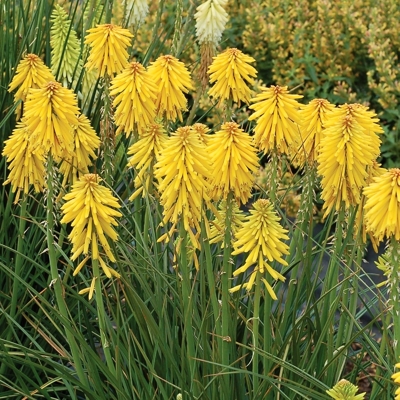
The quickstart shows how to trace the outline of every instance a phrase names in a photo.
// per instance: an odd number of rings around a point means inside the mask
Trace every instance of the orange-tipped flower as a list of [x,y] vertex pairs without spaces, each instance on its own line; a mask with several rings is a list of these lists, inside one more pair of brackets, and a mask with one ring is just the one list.
[[42,191],[45,185],[44,177],[45,175],[45,161],[43,149],[39,148],[34,151],[30,139],[31,135],[23,118],[17,125],[9,139],[4,142],[5,144],[2,155],[6,157],[9,164],[8,168],[10,171],[8,178],[3,184],[4,185],[11,183],[12,187],[12,193],[16,192],[15,204],[19,199],[21,190],[27,194],[29,190],[29,186],[33,185],[36,192]]
[[182,115],[182,111],[186,111],[187,101],[185,94],[194,89],[189,72],[183,63],[171,55],[165,55],[160,57],[154,62],[152,62],[148,69],[148,71],[152,76],[158,88],[158,96],[156,100],[156,106],[158,114],[161,118],[165,113],[166,119],[173,121],[178,117],[180,121],[183,121]]
[[78,125],[73,127],[74,141],[74,149],[72,153],[64,159],[60,167],[60,172],[62,172],[64,176],[63,187],[69,180],[72,184],[77,181],[79,177],[89,172],[88,167],[92,165],[92,161],[97,158],[95,151],[100,145],[100,140],[93,128],[91,127],[90,122],[85,115],[81,114],[78,118]]
[[298,147],[298,152],[295,156],[298,163],[302,165],[306,160],[311,166],[316,162],[319,150],[321,140],[326,123],[329,118],[329,112],[334,109],[334,105],[327,100],[323,99],[314,99],[306,105],[301,105],[300,116],[300,136],[299,138],[301,142]]
[[304,96],[289,93],[287,87],[276,86],[272,86],[268,88],[262,88],[262,93],[258,94],[255,98],[251,100],[254,104],[248,107],[256,112],[250,116],[249,120],[257,120],[255,130],[254,141],[257,148],[265,153],[276,150],[280,153],[288,154],[289,155],[293,148],[299,141],[300,105],[296,100]]
[[18,89],[14,96],[14,102],[21,100],[25,103],[29,89],[34,88],[38,88],[42,86],[46,83],[55,79],[51,71],[36,54],[27,54],[20,62],[17,67],[16,73],[13,78],[9,86],[8,91],[10,92],[18,88]]
[[[80,180],[73,185],[71,192],[63,197],[66,202],[61,208],[64,215],[60,223],[71,223],[73,228],[68,237],[73,244],[71,261],[76,260],[81,254],[88,255],[90,251],[92,259],[99,260],[101,266],[107,277],[115,276],[119,277],[118,273],[107,265],[100,254],[100,245],[111,262],[115,262],[115,257],[112,252],[106,236],[107,236],[113,241],[118,240],[118,235],[113,226],[119,225],[114,218],[123,216],[118,210],[120,206],[117,200],[109,189],[100,185],[101,179],[97,174],[86,174],[81,177]],[[84,265],[88,258],[87,256],[78,266],[74,272],[75,276]]]
[[243,53],[239,50],[235,48],[229,48],[214,58],[208,70],[210,77],[210,84],[216,83],[208,92],[210,96],[220,99],[220,102],[229,99],[239,103],[242,101],[249,104],[251,95],[251,91],[248,85],[253,85],[257,72],[255,68],[250,65],[255,59]]
[[[258,273],[263,274],[268,273],[273,279],[284,281],[284,277],[271,267],[270,263],[275,260],[284,265],[288,265],[286,261],[282,258],[282,254],[289,254],[288,247],[282,240],[288,240],[289,238],[286,234],[288,231],[279,224],[280,219],[275,212],[271,203],[265,199],[259,199],[254,203],[249,215],[236,234],[236,238],[234,242],[234,251],[232,255],[244,253],[249,253],[243,266],[234,271],[233,275],[236,276],[247,271],[255,264],[250,275],[249,281],[243,285],[243,287],[250,291],[256,279]],[[277,298],[272,288],[265,278],[261,277],[271,297],[276,301]],[[229,290],[234,292],[240,289],[242,285],[238,285]]]
[[365,107],[356,104],[352,105],[346,104],[332,110],[326,124],[326,128],[320,144],[320,152],[318,158],[318,174],[322,177],[321,184],[323,189],[321,195],[324,202],[325,218],[333,208],[338,211],[343,201],[346,208],[360,203],[362,189],[366,184],[368,173],[367,167],[372,165],[379,154],[380,138],[375,134],[381,130],[372,117],[374,114],[366,111]]
[[77,117],[79,111],[75,94],[70,89],[63,87],[60,83],[51,81],[38,89],[31,89],[28,95],[25,110],[26,123],[31,135],[30,139],[34,147],[42,147],[46,153],[51,152],[56,161],[69,156],[73,151],[74,145],[73,126],[80,124]]
[[135,168],[137,174],[134,180],[135,192],[128,198],[131,202],[141,193],[144,198],[149,192],[150,186],[153,181],[153,168],[156,160],[165,148],[167,143],[168,137],[161,124],[154,124],[149,126],[147,130],[138,141],[133,144],[128,150],[128,156],[132,156],[128,162],[128,167]]
[[131,39],[133,36],[128,30],[112,24],[103,24],[87,30],[88,34],[85,39],[85,44],[89,44],[91,48],[88,60],[85,66],[90,70],[94,68],[98,70],[98,75],[102,77],[106,75],[113,76],[113,75],[121,72],[125,67],[127,63],[128,57],[127,47],[131,45]]
[[227,199],[229,192],[233,193],[237,202],[245,204],[250,196],[255,179],[255,173],[259,168],[259,163],[256,150],[252,145],[250,136],[246,133],[234,122],[229,122],[222,125],[220,130],[214,135],[210,137],[208,149],[212,160],[213,170],[211,181],[212,195],[213,199]]
[[118,127],[116,135],[123,131],[128,135],[136,129],[141,136],[144,133],[147,127],[153,123],[156,115],[156,109],[155,102],[157,98],[158,89],[151,74],[138,62],[132,62],[118,75],[112,80],[112,84],[110,88],[110,95],[115,96],[113,104],[116,109],[114,116],[115,122]]
[[394,168],[388,170],[380,176],[375,177],[370,185],[364,188],[364,193],[366,200],[364,208],[365,212],[366,227],[380,242],[385,237],[389,238],[393,235],[398,242],[400,239],[400,169]]
[[193,245],[198,249],[200,245],[192,230],[193,227],[199,232],[203,205],[211,202],[208,194],[210,186],[206,179],[209,179],[211,169],[209,156],[206,147],[200,141],[196,133],[189,127],[182,127],[177,129],[168,140],[163,151],[160,155],[158,161],[155,166],[155,175],[159,182],[158,190],[161,194],[160,201],[163,207],[163,224],[170,222],[173,224],[169,232],[171,235],[178,221],[183,220],[184,228],[189,234]]

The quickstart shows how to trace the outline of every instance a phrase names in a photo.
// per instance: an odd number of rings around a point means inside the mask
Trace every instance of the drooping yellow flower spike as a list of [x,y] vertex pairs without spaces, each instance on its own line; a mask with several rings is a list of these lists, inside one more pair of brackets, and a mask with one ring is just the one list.
[[249,103],[251,95],[251,91],[248,85],[253,85],[257,72],[255,68],[250,65],[255,59],[243,53],[239,50],[235,48],[229,48],[214,58],[208,70],[210,77],[210,84],[216,83],[207,93],[211,96],[220,99],[220,103],[227,99],[231,99],[235,102],[242,102]]
[[167,120],[175,121],[177,116],[182,123],[182,111],[186,111],[187,101],[185,94],[194,89],[189,72],[183,63],[171,55],[165,55],[160,57],[149,66],[148,71],[152,76],[158,88],[158,96],[156,102],[156,107],[158,115],[161,117],[165,114]]
[[[175,229],[176,224],[183,219],[184,228],[189,234],[192,244],[197,248],[201,248],[197,238],[193,232],[192,228],[196,228],[197,232],[200,232],[200,224],[203,204],[208,205],[211,199],[208,194],[210,187],[208,181],[211,169],[210,160],[206,147],[200,141],[197,135],[190,127],[186,126],[177,129],[167,141],[164,149],[160,155],[158,161],[155,165],[155,175],[159,182],[158,190],[161,194],[160,201],[163,207],[163,224],[172,223],[172,227],[169,231],[170,236]],[[163,240],[166,235],[163,235],[159,240]]]
[[135,168],[137,174],[134,180],[135,192],[128,198],[132,202],[140,193],[144,198],[149,192],[150,186],[153,181],[153,167],[156,161],[156,160],[165,148],[167,143],[168,137],[162,125],[160,124],[153,124],[148,126],[147,130],[138,141],[129,147],[127,154],[131,157],[128,162],[128,167]]
[[294,156],[298,164],[303,165],[306,161],[309,165],[313,165],[316,162],[319,150],[320,143],[327,120],[329,117],[329,112],[334,109],[334,105],[325,99],[314,99],[306,105],[301,105],[299,126],[300,128],[300,134],[299,139],[300,141],[297,152]]
[[91,127],[90,122],[85,115],[81,114],[78,118],[78,125],[73,127],[74,143],[74,149],[72,153],[63,160],[60,166],[60,171],[64,176],[62,186],[65,186],[68,181],[73,184],[77,181],[79,177],[89,172],[88,167],[92,165],[92,160],[98,159],[95,150],[99,148],[100,144],[100,140],[93,128]]
[[297,101],[297,99],[304,97],[300,95],[290,94],[286,86],[271,86],[268,88],[263,87],[261,93],[251,100],[254,104],[248,107],[256,111],[249,118],[249,120],[257,120],[255,129],[254,142],[257,148],[265,153],[275,150],[279,153],[290,154],[294,147],[299,141],[300,134],[299,131],[300,117],[299,110],[301,105]]
[[27,127],[31,133],[31,141],[35,149],[39,146],[43,148],[45,153],[51,152],[56,161],[69,156],[73,152],[74,146],[73,126],[77,126],[79,123],[77,116],[79,113],[76,96],[70,89],[64,87],[58,82],[51,81],[38,89],[31,89],[28,94],[24,113],[26,120]]
[[138,62],[131,62],[123,71],[112,80],[112,84],[110,88],[110,95],[115,97],[112,105],[117,108],[114,115],[115,122],[118,127],[116,135],[124,131],[127,136],[136,129],[141,136],[144,133],[147,127],[153,123],[156,115],[156,107],[155,103],[159,89],[156,85],[151,74]]
[[259,161],[257,155],[257,151],[252,144],[251,137],[246,133],[234,122],[229,122],[222,125],[220,130],[210,137],[208,149],[212,162],[213,167],[213,171],[211,179],[212,195],[213,199],[217,200],[222,199],[227,199],[229,193],[232,192],[237,202],[245,204],[251,195],[251,190],[255,180],[255,173],[259,168]]
[[[9,86],[8,91],[10,92],[18,88],[18,89],[14,96],[14,102],[21,100],[25,103],[29,89],[34,88],[38,88],[50,81],[54,81],[55,79],[51,71],[43,62],[40,57],[34,54],[27,54],[20,62],[17,67],[16,73],[13,78]],[[17,108],[18,119],[19,119],[21,106]]]
[[325,218],[333,208],[338,211],[343,201],[346,208],[360,203],[362,189],[366,184],[368,173],[367,167],[372,165],[379,154],[380,139],[376,134],[377,129],[375,122],[371,119],[371,115],[362,106],[346,104],[332,110],[326,123],[326,128],[320,144],[320,152],[317,159],[318,163],[318,174],[323,177],[321,181],[322,189],[321,197],[324,201]]
[[82,261],[74,271],[74,275],[77,275],[90,257],[89,251],[92,259],[99,260],[101,266],[108,279],[112,276],[119,277],[119,274],[113,269],[107,265],[100,253],[99,247],[103,249],[105,253],[111,262],[116,262],[115,257],[111,250],[106,235],[113,241],[117,241],[118,235],[112,226],[117,226],[118,224],[115,218],[123,216],[117,209],[121,207],[116,199],[112,194],[111,190],[105,187],[100,185],[101,179],[97,174],[84,174],[72,187],[72,191],[64,196],[65,203],[61,208],[64,215],[60,223],[71,223],[73,228],[68,237],[72,243],[72,261],[76,260],[81,254],[88,256]]
[[43,149],[39,148],[34,151],[30,139],[30,133],[23,118],[17,125],[9,139],[4,142],[5,145],[3,150],[2,155],[6,157],[9,164],[8,168],[10,171],[8,178],[3,184],[4,185],[11,183],[13,193],[17,192],[15,199],[16,204],[19,199],[21,191],[27,194],[29,190],[29,186],[33,185],[36,192],[42,191],[45,185],[44,177],[45,175],[45,161]]
[[289,254],[288,247],[282,240],[288,240],[289,238],[286,234],[288,231],[279,224],[280,219],[274,210],[272,205],[269,200],[263,199],[259,199],[254,203],[249,215],[236,234],[236,238],[233,243],[234,247],[233,255],[237,255],[243,253],[249,253],[243,266],[234,271],[234,276],[244,273],[255,264],[250,275],[248,282],[231,288],[229,292],[234,292],[243,287],[250,291],[256,279],[258,273],[262,274],[261,279],[264,283],[272,299],[276,300],[277,298],[271,286],[263,276],[267,272],[273,279],[284,281],[284,277],[270,266],[269,263],[275,260],[284,265],[288,265],[286,261],[282,258],[282,254]]
[[64,11],[62,7],[56,4],[51,17],[52,26],[50,34],[50,42],[52,49],[51,67],[54,75],[58,74],[57,76],[58,80],[66,86],[79,78],[82,68],[82,60],[80,56],[81,51],[81,47],[75,31],[71,26],[71,22],[68,17],[68,14]]
[[88,34],[85,39],[85,44],[89,44],[91,48],[88,60],[85,67],[90,70],[94,68],[98,71],[98,76],[103,77],[106,75],[112,76],[121,72],[125,67],[127,63],[128,57],[127,47],[131,45],[131,39],[133,36],[130,31],[116,25],[110,24],[102,24],[87,30]]
[[344,379],[342,379],[331,389],[327,390],[326,393],[335,400],[360,400],[364,399],[366,393],[364,392],[357,395],[358,387]]
[[[398,386],[395,392],[395,400],[400,400],[400,371],[395,373],[391,376],[391,377]],[[399,369],[400,369],[400,363],[398,363],[394,366]]]
[[385,236],[387,238],[394,236],[397,241],[400,241],[400,168],[394,168],[388,170],[380,176],[374,178],[372,183],[368,186],[364,188],[364,194],[367,199],[364,205],[366,225],[367,230],[372,232],[375,237],[381,242]]

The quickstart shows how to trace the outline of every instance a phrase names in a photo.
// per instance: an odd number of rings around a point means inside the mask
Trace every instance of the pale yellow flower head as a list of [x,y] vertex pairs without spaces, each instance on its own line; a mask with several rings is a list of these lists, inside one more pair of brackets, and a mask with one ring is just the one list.
[[301,165],[305,162],[312,165],[316,162],[319,150],[321,140],[326,123],[329,118],[329,112],[334,109],[334,105],[325,99],[314,99],[306,105],[301,105],[299,120],[300,135],[298,138],[300,142],[298,146],[297,154],[294,156],[298,164]]
[[194,89],[189,72],[183,63],[171,55],[165,55],[159,57],[149,66],[148,71],[153,78],[158,89],[158,96],[156,100],[156,107],[158,115],[161,117],[165,116],[168,120],[175,121],[177,117],[182,123],[182,111],[186,111],[187,107],[187,100],[185,96],[189,91]]
[[125,14],[129,25],[134,25],[134,27],[137,27],[143,23],[149,11],[148,0],[124,0],[125,6]]
[[331,389],[327,390],[326,392],[329,396],[335,400],[361,400],[365,398],[365,393],[356,394],[358,390],[358,387],[344,379],[342,379]]
[[157,159],[162,153],[166,146],[168,141],[168,137],[162,125],[154,123],[154,124],[148,126],[147,130],[142,135],[137,142],[130,146],[127,153],[130,157],[128,161],[128,167],[135,169],[136,173],[134,181],[135,192],[128,198],[131,202],[140,194],[144,197],[149,194],[151,185],[157,187],[156,182],[153,182],[153,168]]
[[[51,71],[43,62],[40,57],[34,54],[27,54],[19,63],[15,74],[9,86],[8,91],[10,92],[18,88],[18,89],[14,96],[14,102],[21,100],[25,103],[29,89],[34,88],[38,88],[50,81],[54,81],[55,79]],[[17,112],[19,113],[20,106]]]
[[161,195],[160,200],[163,210],[163,224],[172,223],[172,227],[169,232],[172,233],[177,223],[181,220],[183,221],[184,229],[188,232],[193,245],[197,248],[201,247],[198,240],[195,236],[192,228],[196,228],[199,233],[203,205],[207,205],[211,200],[208,194],[210,187],[208,181],[211,169],[210,160],[207,150],[204,144],[199,140],[198,136],[191,128],[186,126],[177,129],[167,141],[165,146],[155,166],[155,175],[159,182],[158,189]]
[[228,194],[232,192],[237,202],[245,204],[251,195],[251,191],[255,180],[255,173],[259,168],[259,164],[257,152],[252,143],[251,137],[245,132],[234,122],[229,122],[222,125],[220,130],[210,137],[208,149],[212,162],[213,167],[213,171],[211,179],[212,196],[214,200],[227,199]]
[[286,279],[270,265],[271,262],[276,261],[283,265],[288,265],[286,261],[282,258],[282,254],[289,254],[288,247],[283,241],[288,240],[287,231],[279,223],[280,219],[274,210],[272,205],[269,200],[263,199],[259,199],[254,203],[249,215],[236,233],[236,237],[233,244],[235,248],[231,255],[237,255],[243,253],[249,253],[246,258],[244,265],[234,271],[233,275],[237,276],[251,269],[251,271],[248,282],[231,288],[229,292],[234,292],[242,288],[242,287],[250,291],[254,284],[257,274],[261,274],[261,279],[264,283],[271,297],[275,300],[277,299],[276,295],[268,281],[264,278],[264,274],[268,274],[275,280],[279,280],[283,281]]
[[256,126],[254,129],[254,142],[256,147],[262,152],[267,153],[275,150],[279,153],[283,153],[289,155],[293,152],[293,148],[299,143],[300,134],[299,130],[300,118],[299,110],[301,105],[297,101],[297,99],[304,97],[300,95],[290,94],[286,86],[271,86],[267,88],[263,87],[261,93],[251,100],[254,104],[249,107],[255,111],[249,118],[249,120],[256,120]]
[[78,125],[73,126],[74,144],[74,149],[62,162],[60,166],[60,171],[64,176],[62,186],[65,186],[67,182],[74,183],[83,175],[89,173],[88,167],[92,165],[92,160],[96,160],[97,156],[95,150],[99,148],[100,144],[100,140],[93,128],[91,127],[90,122],[85,115],[81,114],[78,118]]
[[364,206],[366,226],[367,230],[371,232],[380,242],[385,238],[394,237],[398,242],[400,239],[400,168],[394,168],[388,170],[380,176],[375,177],[370,185],[364,188],[364,194],[367,198]]
[[33,185],[36,193],[42,191],[45,186],[44,175],[45,177],[45,161],[44,152],[42,148],[34,150],[30,138],[31,135],[23,118],[17,125],[9,139],[4,142],[4,148],[2,154],[7,158],[9,173],[7,180],[2,184],[5,185],[11,183],[13,193],[17,192],[15,199],[16,204],[19,199],[21,191],[28,194],[30,185]]
[[30,139],[35,149],[38,147],[43,147],[45,153],[50,152],[57,162],[73,153],[74,143],[73,127],[79,124],[78,117],[79,111],[76,96],[70,89],[64,87],[58,82],[51,81],[38,89],[31,89],[28,94],[24,114],[28,129],[31,133]]
[[227,0],[207,0],[197,7],[194,17],[196,21],[196,35],[200,44],[210,42],[216,46],[220,41],[228,19],[228,15],[223,6],[227,4]]
[[115,122],[118,127],[116,134],[124,131],[127,136],[136,129],[140,136],[143,134],[148,126],[154,123],[156,115],[156,106],[155,104],[159,90],[155,83],[151,74],[138,62],[131,62],[125,69],[112,80],[112,84],[110,88],[110,95],[115,97],[112,105],[117,108],[114,115]]
[[56,4],[52,14],[51,22],[53,23],[50,33],[50,43],[52,48],[51,55],[51,66],[53,74],[57,74],[58,80],[66,86],[79,78],[82,69],[81,48],[76,32],[71,26],[71,22],[68,18],[68,14],[64,11],[62,7]]
[[90,70],[94,68],[98,71],[98,75],[102,77],[106,75],[113,76],[121,72],[125,67],[127,63],[128,57],[127,47],[131,45],[131,39],[133,36],[128,30],[112,24],[103,24],[87,30],[88,34],[85,39],[85,44],[87,44],[91,47],[89,57],[85,67]]
[[231,98],[234,102],[242,102],[249,103],[251,95],[251,91],[249,85],[252,86],[257,73],[256,69],[250,65],[255,59],[243,53],[239,50],[235,48],[227,48],[224,52],[213,58],[213,61],[208,70],[210,77],[210,83],[215,85],[209,90],[208,94],[213,97],[220,100],[220,103]]
[[[121,207],[116,199],[112,194],[111,190],[101,185],[101,178],[95,174],[84,174],[72,187],[71,192],[64,196],[65,203],[61,208],[64,215],[60,223],[70,223],[73,228],[68,237],[72,243],[72,261],[76,260],[81,254],[90,255],[92,259],[99,260],[101,266],[107,277],[115,276],[119,277],[118,273],[107,265],[103,259],[104,255],[100,253],[101,248],[112,263],[116,261],[108,241],[107,236],[113,241],[118,240],[118,235],[113,227],[118,225],[115,218],[123,215],[117,210]],[[85,258],[74,271],[75,276],[84,265],[88,258]]]
[[[400,400],[400,372],[395,372],[391,377],[397,385],[398,386],[395,392],[395,400]],[[394,366],[398,369],[400,369],[400,363],[398,363]]]
[[379,153],[380,138],[375,134],[379,128],[371,117],[371,113],[367,112],[363,106],[346,104],[332,110],[326,123],[326,128],[320,144],[320,151],[317,159],[318,163],[318,174],[322,177],[321,181],[322,189],[321,197],[324,201],[325,217],[329,214],[332,209],[339,210],[343,201],[346,209],[353,205],[360,204],[362,189],[366,186],[368,175],[368,166],[372,166]]

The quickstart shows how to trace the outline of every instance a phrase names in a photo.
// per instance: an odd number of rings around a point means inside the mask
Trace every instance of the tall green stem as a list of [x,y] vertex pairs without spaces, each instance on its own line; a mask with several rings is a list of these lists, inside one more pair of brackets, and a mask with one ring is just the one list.
[[102,349],[103,350],[107,365],[112,374],[116,376],[116,371],[114,363],[110,349],[110,343],[107,336],[107,323],[106,325],[107,316],[105,311],[103,299],[102,295],[101,278],[99,263],[97,259],[92,259],[92,263],[93,273],[95,281],[95,294],[99,327]]
[[[231,249],[231,232],[232,210],[232,205],[233,197],[232,192],[230,192],[226,201],[226,212],[225,227],[224,246],[223,263],[221,276],[222,290],[222,332],[220,347],[222,350],[222,364],[225,366],[229,366],[233,360],[231,355],[232,345],[232,330],[231,326],[232,322],[231,318],[230,305],[229,281],[232,276]],[[229,374],[225,374],[223,377],[224,386],[222,395],[224,396],[230,392],[231,385],[230,384],[230,378]]]
[[399,269],[400,261],[400,245],[398,241],[392,235],[391,241],[391,245],[392,249],[391,254],[391,263],[393,270],[391,276],[391,285],[390,296],[393,313],[394,340],[394,342],[398,344],[394,346],[395,358],[396,363],[400,362],[400,304],[399,300],[400,288],[400,280],[399,276],[400,268]]
[[193,307],[193,301],[191,289],[190,271],[188,265],[188,258],[187,254],[188,250],[188,235],[181,220],[180,225],[180,237],[182,241],[180,246],[179,263],[179,268],[182,278],[181,286],[182,290],[182,296],[184,316],[184,330],[186,339],[187,355],[188,360],[192,385],[191,389],[194,397],[197,398],[199,395],[199,388],[197,382],[198,382],[196,370],[196,358],[194,332],[192,323]]
[[[74,322],[69,320],[68,310],[65,302],[64,301],[62,281],[58,272],[58,257],[55,244],[54,219],[54,206],[53,201],[54,197],[53,178],[54,171],[53,166],[53,160],[51,154],[48,156],[47,173],[47,227],[47,242],[49,257],[50,270],[53,287],[55,294],[58,311],[62,317],[62,321],[65,321],[64,324],[65,334],[71,351],[75,369],[80,381],[87,386],[88,386],[87,378],[82,366],[79,348],[74,335],[71,331],[71,326],[74,327]],[[69,321],[69,326],[66,326],[66,321]]]
[[254,345],[252,365],[253,379],[253,398],[258,398],[259,382],[259,346],[259,329],[260,311],[261,283],[261,279],[260,272],[258,272],[256,278],[255,292],[254,297],[253,322],[253,337]]

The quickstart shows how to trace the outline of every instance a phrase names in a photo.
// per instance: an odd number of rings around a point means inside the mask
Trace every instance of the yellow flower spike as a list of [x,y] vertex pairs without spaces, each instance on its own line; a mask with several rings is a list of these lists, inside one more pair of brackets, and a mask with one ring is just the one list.
[[222,199],[227,199],[229,192],[233,193],[237,202],[245,204],[250,196],[255,179],[255,173],[259,168],[259,162],[256,150],[252,144],[250,136],[246,133],[234,122],[229,122],[222,125],[220,130],[210,137],[208,149],[213,165],[213,171],[211,179],[212,197],[217,200]]
[[156,112],[156,106],[155,104],[159,90],[155,83],[151,74],[138,62],[131,62],[125,69],[112,80],[112,84],[110,88],[110,95],[115,97],[112,105],[117,108],[114,115],[115,122],[118,127],[116,133],[117,135],[123,131],[127,136],[136,129],[141,136],[148,126],[154,123]]
[[74,150],[68,157],[63,160],[60,166],[60,171],[64,176],[62,186],[65,186],[68,181],[73,184],[77,181],[79,177],[89,172],[88,167],[92,165],[92,160],[96,160],[97,156],[95,150],[99,148],[100,144],[100,140],[93,128],[91,127],[90,122],[85,115],[81,114],[78,118],[78,124],[73,127],[74,141]]
[[116,25],[110,24],[102,24],[87,30],[88,34],[85,39],[85,44],[89,44],[91,48],[88,60],[85,66],[88,70],[96,69],[99,77],[105,77],[106,75],[113,76],[121,72],[126,66],[129,55],[126,49],[131,45],[131,40],[133,36],[130,31]]
[[[51,71],[43,62],[40,57],[34,54],[27,54],[20,62],[17,67],[16,73],[13,78],[9,86],[8,91],[11,92],[17,88],[18,89],[14,96],[14,100],[15,104],[19,100],[25,102],[29,89],[34,88],[38,88],[50,81],[54,81],[55,79]],[[19,106],[16,111],[19,119],[21,106]]]
[[64,87],[58,82],[51,81],[47,83],[39,89],[31,89],[28,94],[24,113],[27,126],[31,134],[30,140],[35,148],[42,147],[45,153],[50,152],[56,161],[60,161],[60,159],[70,156],[73,151],[74,145],[73,126],[79,125],[78,117],[79,111],[75,94],[69,89]]
[[203,205],[211,206],[209,194],[210,187],[208,181],[211,169],[210,160],[205,146],[200,141],[196,133],[190,127],[186,126],[177,129],[167,141],[164,149],[159,156],[158,161],[155,165],[155,176],[159,182],[158,189],[161,195],[160,200],[163,210],[163,225],[171,222],[174,229],[178,221],[182,220],[185,229],[188,233],[194,247],[200,248],[200,245],[192,230],[194,227],[199,233]]
[[82,60],[80,56],[81,51],[81,47],[75,31],[71,26],[71,22],[68,18],[68,14],[64,11],[62,7],[56,4],[51,17],[52,26],[50,34],[50,42],[52,49],[51,67],[54,75],[58,74],[58,80],[66,86],[79,78],[82,68]]
[[128,167],[133,168],[138,172],[134,180],[135,192],[128,198],[132,202],[140,193],[144,197],[149,194],[150,184],[152,181],[153,171],[153,167],[157,159],[167,144],[168,137],[162,125],[158,124],[152,124],[137,142],[130,146],[127,152],[128,156],[132,156],[128,161]]
[[366,393],[356,394],[358,390],[358,387],[344,379],[342,379],[331,389],[327,390],[326,393],[335,400],[360,400],[364,399]]
[[77,293],[81,295],[88,294],[88,299],[91,300],[93,296],[95,289],[95,285],[96,277],[92,278],[91,285],[87,288],[81,290]]
[[177,117],[182,122],[183,120],[182,111],[186,111],[187,101],[185,94],[194,89],[189,72],[183,63],[171,55],[166,55],[158,57],[149,67],[148,71],[152,76],[158,88],[158,96],[156,100],[156,107],[158,116],[162,117],[165,113],[167,120],[175,121]]
[[243,53],[239,50],[235,48],[227,48],[224,52],[213,58],[213,61],[208,70],[210,78],[210,84],[216,84],[209,90],[208,94],[214,98],[219,99],[219,104],[226,100],[231,99],[235,102],[239,103],[242,101],[249,104],[251,93],[249,86],[255,85],[254,84],[257,73],[256,69],[250,65],[255,59]]
[[365,214],[366,228],[369,231],[381,242],[385,237],[389,238],[393,236],[398,242],[400,239],[400,168],[394,168],[388,170],[380,176],[374,178],[372,183],[368,186],[364,188],[364,193],[366,200],[364,207]]
[[300,141],[296,155],[294,155],[295,161],[298,165],[303,165],[306,161],[309,165],[313,165],[316,162],[319,150],[319,148],[325,125],[329,117],[329,112],[334,109],[334,105],[327,100],[323,99],[314,99],[306,105],[301,105],[299,126],[300,128],[300,136],[298,137]]
[[64,196],[65,203],[61,208],[63,215],[61,223],[71,223],[72,229],[69,238],[72,243],[72,262],[83,253],[86,257],[91,250],[91,258],[99,260],[101,266],[106,275],[110,278],[113,274],[100,255],[99,244],[106,254],[110,261],[114,262],[115,258],[110,248],[106,235],[113,241],[118,240],[118,235],[113,227],[118,225],[115,218],[123,215],[117,210],[121,207],[116,199],[112,194],[111,190],[105,187],[100,185],[101,178],[94,174],[84,174],[72,187],[72,191]]
[[325,210],[324,219],[332,209],[339,210],[343,201],[346,208],[360,203],[362,189],[366,186],[368,175],[368,167],[372,165],[379,154],[380,139],[377,135],[379,126],[374,121],[373,114],[366,111],[365,107],[358,105],[350,105],[346,104],[332,110],[326,123],[326,128],[320,144],[320,151],[317,159],[318,163],[318,173],[322,178],[321,182],[322,188],[321,198],[325,201],[323,206]]
[[[289,254],[288,247],[282,240],[288,240],[287,231],[279,223],[280,219],[274,210],[272,205],[269,200],[263,199],[259,199],[254,203],[249,215],[238,230],[233,244],[234,248],[232,255],[237,255],[243,253],[249,253],[243,266],[234,271],[234,276],[244,273],[256,263],[250,275],[248,283],[244,283],[243,287],[250,291],[255,281],[257,273],[263,274],[268,273],[273,279],[284,281],[285,279],[282,275],[271,267],[269,263],[275,260],[284,265],[288,265],[286,261],[282,258],[282,254]],[[265,285],[272,299],[276,300],[277,298],[272,288],[265,278],[262,275],[262,281]],[[238,285],[230,289],[230,292],[234,292],[240,289],[243,285]]]
[[2,184],[5,185],[11,183],[13,193],[17,192],[15,199],[16,204],[19,199],[21,190],[26,194],[29,192],[29,186],[33,185],[36,192],[42,191],[45,186],[44,175],[45,177],[45,161],[44,152],[42,148],[34,150],[30,139],[31,135],[24,118],[17,124],[9,139],[4,142],[4,147],[2,155],[6,157],[9,164],[8,168],[10,171],[7,180]]
[[[296,101],[304,96],[298,95],[290,94],[286,86],[271,86],[268,88],[263,87],[261,93],[251,100],[254,104],[249,107],[255,111],[249,118],[249,120],[257,120],[254,130],[254,142],[256,147],[261,151],[265,153],[276,150],[280,153],[289,155],[293,152],[294,148],[299,142],[300,135],[299,131],[300,117],[299,110],[301,105]],[[298,153],[296,148],[295,153]]]

